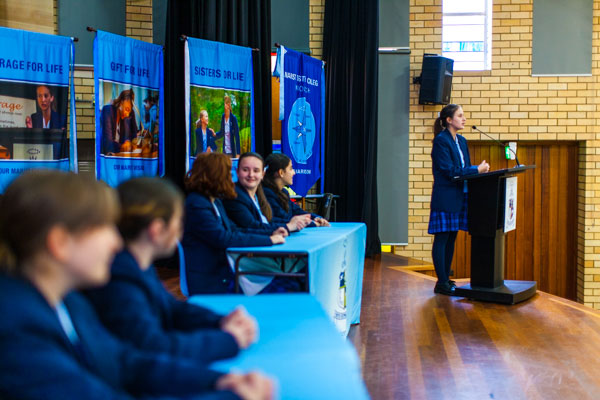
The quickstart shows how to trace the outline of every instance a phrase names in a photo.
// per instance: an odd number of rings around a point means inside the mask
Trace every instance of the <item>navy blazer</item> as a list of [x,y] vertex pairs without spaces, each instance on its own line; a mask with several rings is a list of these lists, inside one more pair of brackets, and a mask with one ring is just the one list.
[[140,351],[120,341],[106,331],[97,318],[93,309],[84,297],[75,292],[66,296],[63,302],[68,311],[80,342],[79,346],[74,346],[65,333],[60,323],[55,309],[51,307],[37,289],[26,280],[0,274],[0,313],[3,319],[0,330],[0,399],[117,399],[179,397],[205,392],[207,399],[233,399],[238,398],[231,392],[214,392],[215,382],[222,374],[208,369],[188,360]]
[[287,224],[283,222],[276,222],[264,223],[261,218],[261,214],[245,188],[238,181],[235,185],[235,188],[237,195],[236,199],[229,199],[223,200],[223,204],[226,210],[228,217],[238,226],[242,228],[247,228],[264,229],[266,233],[271,233],[279,227],[283,227],[287,229]]
[[103,324],[116,336],[142,350],[169,354],[176,356],[207,362],[235,356],[239,351],[237,343],[232,335],[219,329],[222,316],[207,309],[178,300],[167,292],[159,279],[153,266],[143,271],[131,253],[125,249],[115,257],[112,265],[110,282],[102,288],[91,290],[86,293],[94,306]]
[[464,176],[478,173],[477,166],[472,166],[471,163],[466,139],[461,135],[457,134],[458,142],[463,154],[465,166],[463,169],[461,162],[460,154],[450,132],[445,129],[434,138],[431,155],[434,180],[430,207],[432,211],[456,212],[460,212],[462,208],[464,199],[464,182],[453,182],[452,178],[458,176]]
[[215,142],[216,138],[215,136],[214,138],[208,127],[206,131],[207,141],[207,148],[204,148],[202,134],[202,127],[195,129],[196,139],[196,148],[192,155],[195,156],[199,153],[204,152],[210,147],[213,152],[217,150],[217,146]]
[[184,250],[187,282],[190,294],[205,293],[224,293],[228,291],[234,276],[226,258],[226,249],[230,247],[263,246],[270,246],[272,243],[268,234],[261,230],[249,228],[241,229],[230,221],[220,200],[215,198],[215,204],[219,210],[220,218],[216,213],[210,199],[196,192],[189,194],[186,199],[184,233],[182,244]]
[[[225,142],[223,139],[223,153],[227,154],[231,154],[238,157],[241,153],[240,148],[241,150],[239,127],[237,119],[233,113],[230,113],[230,137],[232,150],[236,153],[235,154],[229,153],[225,153]],[[217,138],[224,138],[225,132],[225,114],[222,114],[221,125],[221,130],[217,134]]]
[[[66,129],[66,116],[62,115],[62,116],[57,112],[51,109],[51,115],[49,129]],[[32,128],[43,128],[43,114],[40,110],[38,112],[31,114]]]
[[119,141],[116,140],[117,125],[116,125],[118,108],[110,104],[103,107],[101,112],[100,121],[102,132],[102,154],[106,154],[110,152],[116,153],[120,152],[120,146],[127,140],[132,140],[137,137],[138,130],[134,111],[132,110],[129,117],[123,119],[119,122],[120,126]]
[[[300,215],[309,214],[294,202],[290,198],[289,194],[285,189],[281,189],[287,199],[288,205],[289,206],[287,212],[281,204],[278,196],[273,190],[265,186],[263,186],[264,193],[272,209],[273,213],[272,222],[287,223],[296,215]],[[317,225],[312,221],[307,227],[314,227]],[[318,218],[319,216],[311,213],[311,219]]]

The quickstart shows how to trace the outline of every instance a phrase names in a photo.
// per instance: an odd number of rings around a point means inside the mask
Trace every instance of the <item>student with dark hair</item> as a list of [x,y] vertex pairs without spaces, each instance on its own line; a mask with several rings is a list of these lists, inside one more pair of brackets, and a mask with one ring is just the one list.
[[83,176],[55,171],[36,171],[22,174],[9,186],[0,201],[0,293],[0,313],[3,319],[0,329],[0,398],[21,399],[80,399],[85,398],[126,399],[146,397],[159,398],[224,398],[271,398],[272,390],[270,381],[256,374],[242,375],[217,373],[185,359],[141,351],[120,341],[105,330],[88,302],[74,290],[101,285],[108,281],[110,261],[122,243],[114,224],[120,210],[114,191],[101,183]]
[[456,287],[454,282],[449,279],[450,271],[454,250],[454,245],[458,230],[467,230],[467,182],[453,182],[453,177],[482,173],[489,171],[489,165],[484,159],[479,166],[471,165],[466,139],[457,132],[463,128],[466,121],[462,107],[454,104],[448,104],[441,111],[434,124],[434,136],[431,156],[434,181],[431,199],[430,216],[428,233],[434,235],[432,253],[435,270],[438,279],[434,289],[435,293],[453,295]]
[[168,181],[157,178],[144,177],[130,180],[119,185],[118,193],[122,209],[118,225],[126,248],[115,256],[111,269],[111,279],[108,285],[87,293],[103,323],[113,334],[143,350],[154,351],[206,362],[235,356],[241,348],[247,348],[256,338],[256,322],[246,314],[243,309],[239,309],[226,316],[218,315],[207,309],[177,300],[165,290],[152,265],[155,259],[172,255],[182,234],[184,197],[177,187]]
[[52,92],[49,86],[45,85],[39,85],[36,89],[36,98],[39,111],[26,118],[26,126],[30,128],[57,129],[66,129],[66,116],[58,113],[56,109],[55,97]]
[[263,187],[265,195],[273,211],[273,221],[278,222],[289,222],[296,216],[304,216],[310,219],[308,227],[321,226],[330,226],[329,222],[325,219],[315,214],[308,213],[291,201],[289,194],[283,187],[293,185],[293,177],[295,174],[290,158],[284,154],[280,153],[273,153],[266,158],[266,169],[263,181]]
[[261,182],[264,176],[264,159],[258,153],[248,152],[241,155],[238,162],[237,173],[238,180],[235,184],[235,189],[237,194],[236,198],[223,200],[223,204],[226,210],[228,217],[238,226],[244,228],[260,228],[267,227],[272,230],[280,227],[284,227],[290,232],[299,231],[311,222],[307,216],[295,216],[288,223],[280,222],[273,222],[272,209],[264,194]]
[[194,162],[185,179],[185,186],[188,193],[185,205],[185,213],[184,236],[182,241],[185,257],[187,281],[190,294],[203,293],[221,293],[234,291],[233,272],[226,255],[226,249],[230,247],[267,246],[284,242],[285,228],[279,228],[270,232],[263,229],[239,228],[229,219],[220,199],[232,199],[236,197],[235,187],[231,177],[231,158],[221,153],[200,153]]
[[131,90],[123,90],[116,99],[113,100],[112,104],[105,105],[102,109],[100,118],[100,122],[102,133],[102,154],[106,155],[121,152],[121,145],[127,141],[131,141],[137,137],[138,129],[135,116],[134,107],[135,93]]

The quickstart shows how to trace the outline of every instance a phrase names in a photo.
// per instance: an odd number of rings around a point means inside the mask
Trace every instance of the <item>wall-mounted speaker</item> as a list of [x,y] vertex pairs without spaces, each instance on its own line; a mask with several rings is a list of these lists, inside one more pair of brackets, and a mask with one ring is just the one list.
[[453,60],[448,58],[433,54],[425,54],[423,58],[422,69],[420,80],[419,104],[449,104],[451,96],[453,69]]

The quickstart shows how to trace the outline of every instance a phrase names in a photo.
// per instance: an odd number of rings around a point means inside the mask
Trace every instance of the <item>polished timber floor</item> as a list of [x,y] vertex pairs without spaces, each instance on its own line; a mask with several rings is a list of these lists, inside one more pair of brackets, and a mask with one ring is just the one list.
[[[413,271],[423,268],[423,263],[387,254],[373,259],[366,258],[361,324],[352,328],[349,338],[354,344],[362,362],[364,380],[373,399],[600,399],[600,312],[542,292],[525,302],[510,306],[470,301],[462,298],[433,294],[435,278]],[[177,272],[158,270],[168,289],[180,297]]]

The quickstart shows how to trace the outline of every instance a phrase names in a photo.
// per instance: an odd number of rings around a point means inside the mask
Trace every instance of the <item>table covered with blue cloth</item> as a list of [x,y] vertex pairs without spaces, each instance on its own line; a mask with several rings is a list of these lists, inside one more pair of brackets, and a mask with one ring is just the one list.
[[234,258],[247,254],[251,254],[255,257],[259,257],[263,254],[274,255],[284,257],[288,254],[305,254],[307,259],[309,282],[309,291],[321,304],[326,313],[330,316],[341,333],[347,336],[351,324],[356,324],[360,322],[360,317],[366,238],[366,225],[362,223],[331,223],[331,227],[307,228],[290,235],[284,244],[265,247],[236,247],[227,249],[228,254]]
[[223,371],[242,371],[259,370],[277,379],[281,399],[353,399],[360,400],[370,398],[361,376],[360,361],[353,346],[339,334],[319,303],[309,294],[267,294],[259,296],[227,295],[198,295],[190,298],[190,302],[224,314],[228,313],[241,304],[257,319],[259,327],[259,337],[257,342],[234,358],[212,364],[212,368]]

